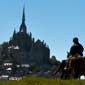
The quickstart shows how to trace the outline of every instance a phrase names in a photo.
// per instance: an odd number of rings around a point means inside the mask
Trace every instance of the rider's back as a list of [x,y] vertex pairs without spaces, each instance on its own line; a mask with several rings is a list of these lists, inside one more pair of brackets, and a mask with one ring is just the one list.
[[70,54],[73,56],[76,54],[80,54],[78,55],[83,56],[83,51],[84,49],[82,45],[78,43],[77,45],[73,45],[70,50]]

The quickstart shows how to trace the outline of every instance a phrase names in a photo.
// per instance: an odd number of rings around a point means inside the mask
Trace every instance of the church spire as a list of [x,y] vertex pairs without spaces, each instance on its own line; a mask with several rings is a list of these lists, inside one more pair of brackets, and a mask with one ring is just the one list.
[[23,7],[23,12],[22,19],[22,23],[20,27],[20,32],[22,32],[27,33],[27,29],[25,23],[25,7]]
[[23,11],[22,22],[25,23],[25,7],[23,7]]

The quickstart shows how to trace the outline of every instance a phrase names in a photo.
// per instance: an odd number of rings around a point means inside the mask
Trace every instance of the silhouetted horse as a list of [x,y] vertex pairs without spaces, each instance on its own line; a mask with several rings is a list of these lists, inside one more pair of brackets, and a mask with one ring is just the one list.
[[81,75],[85,75],[85,58],[74,58],[76,59],[72,59],[70,63],[70,69],[68,65],[69,63],[69,61],[67,60],[63,60],[59,67],[55,73],[56,75],[59,71],[61,74],[61,79],[69,79],[73,78],[71,79],[76,78],[80,78]]
[[85,75],[85,58],[79,58],[71,60],[71,67],[69,75],[70,74],[69,78],[70,77],[77,78],[80,78],[81,75]]

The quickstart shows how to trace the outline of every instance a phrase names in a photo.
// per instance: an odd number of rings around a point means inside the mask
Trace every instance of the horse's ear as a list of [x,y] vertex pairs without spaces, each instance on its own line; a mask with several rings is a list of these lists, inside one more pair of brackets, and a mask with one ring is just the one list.
[[67,55],[69,53],[67,50]]
[[67,51],[67,58],[69,58],[70,53]]
[[67,51],[67,55],[70,55],[70,52]]

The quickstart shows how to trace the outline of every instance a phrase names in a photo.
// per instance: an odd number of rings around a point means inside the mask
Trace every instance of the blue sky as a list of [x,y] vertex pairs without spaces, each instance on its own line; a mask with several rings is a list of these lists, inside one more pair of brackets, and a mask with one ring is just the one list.
[[[72,41],[73,37],[78,37],[80,41],[81,44],[85,47],[85,12],[85,0],[0,0],[0,43],[4,42],[5,41],[9,41],[9,40],[12,35],[14,29],[15,27],[16,31],[19,31],[19,27],[21,23],[22,14],[22,10],[25,3],[26,19],[26,23],[28,32],[32,32],[33,37],[35,37],[35,39],[39,39],[38,38],[45,41],[49,47],[51,51],[51,56],[54,55],[55,55],[58,60],[61,60],[66,59],[67,51],[69,51],[70,48],[72,44]],[[85,56],[85,51],[84,54]]]

